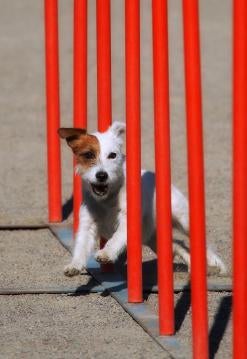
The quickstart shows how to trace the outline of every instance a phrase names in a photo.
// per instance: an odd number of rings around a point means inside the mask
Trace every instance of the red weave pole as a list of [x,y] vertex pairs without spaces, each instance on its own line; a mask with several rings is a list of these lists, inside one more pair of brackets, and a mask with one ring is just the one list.
[[61,166],[60,143],[57,131],[60,126],[60,111],[59,88],[59,70],[58,47],[58,11],[57,0],[45,0],[44,4],[45,20],[45,47],[46,69],[46,100],[47,122],[47,151],[48,173],[48,202],[49,222],[59,222],[62,220],[61,185]]
[[183,0],[184,40],[185,68],[186,98],[187,126],[188,166],[190,218],[190,237],[191,259],[192,316],[193,342],[193,357],[197,359],[204,359],[208,358],[208,329],[207,306],[206,258],[205,210],[204,179],[203,138],[201,87],[200,60],[199,18],[198,0]]
[[168,50],[168,34],[167,11],[167,2],[163,0],[152,0],[153,26],[153,44],[154,102],[155,136],[155,156],[156,188],[157,235],[158,274],[159,302],[159,317],[160,335],[170,335],[174,333],[174,308],[173,285],[173,260],[172,237],[171,195],[170,153],[170,135],[169,112],[169,85]]
[[[81,128],[87,128],[87,0],[74,0],[74,113],[73,117],[74,127]],[[79,212],[82,201],[82,184],[81,177],[74,174],[73,181],[73,210],[74,220],[73,225],[74,229],[74,233],[77,231],[79,223]]]
[[233,71],[234,76],[233,79],[233,357],[236,359],[242,359],[247,358],[247,350],[245,333],[246,333],[247,314],[246,310],[247,292],[247,273],[246,269],[247,257],[247,222],[246,218],[247,210],[247,38],[246,34],[247,24],[247,2],[244,0],[234,0],[233,29],[233,36],[234,40],[233,49],[233,62],[234,66]]
[[98,130],[101,132],[106,131],[110,125],[112,120],[111,97],[111,38],[110,15],[110,0],[97,0],[96,4],[97,20],[97,85],[98,119]]
[[[98,131],[103,132],[107,130],[111,124],[112,120],[111,97],[111,37],[110,14],[110,0],[97,0],[96,5],[97,29],[97,92],[98,114]],[[112,272],[115,267],[111,264],[101,264],[101,272]],[[106,242],[105,238],[101,238],[100,243],[100,248],[103,248]]]
[[139,0],[125,0],[125,35],[126,69],[126,116],[127,132],[126,137],[127,171],[127,244],[128,274],[128,298],[129,302],[142,302],[142,244],[141,221],[141,139],[140,116],[140,5]]

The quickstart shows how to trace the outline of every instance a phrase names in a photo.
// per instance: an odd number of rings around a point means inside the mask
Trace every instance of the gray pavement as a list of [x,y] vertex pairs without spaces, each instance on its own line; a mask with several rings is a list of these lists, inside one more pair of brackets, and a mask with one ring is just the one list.
[[[111,297],[106,294],[89,294],[85,293],[78,295],[51,294],[35,295],[0,295],[0,358],[127,358],[168,358],[167,354],[147,335]],[[40,230],[38,231],[0,231],[0,249],[1,253],[0,270],[0,289],[5,288],[31,288],[35,289],[47,287],[51,288],[78,287],[84,284],[92,283],[91,277],[85,274],[71,279],[67,278],[63,275],[63,267],[70,257],[68,253],[48,230]]]
[[[1,119],[0,170],[1,192],[0,225],[33,225],[47,222],[45,122],[44,61],[43,30],[43,1],[8,1],[0,0],[0,91]],[[230,0],[220,1],[200,0],[203,92],[204,96],[205,161],[207,202],[207,228],[208,240],[224,259],[231,273],[231,4]],[[38,330],[26,341],[21,339],[21,325],[13,322],[18,314],[17,300],[21,300],[22,313],[35,313],[29,319],[35,323],[52,309],[57,300],[70,308],[69,300],[81,304],[80,316],[83,316],[83,309],[93,308],[90,314],[103,312],[99,302],[110,303],[107,318],[104,326],[105,338],[111,324],[114,333],[114,321],[123,323],[120,341],[105,344],[116,354],[139,358],[142,354],[147,357],[164,357],[157,346],[150,344],[150,351],[142,344],[150,341],[127,315],[122,319],[121,309],[109,297],[103,298],[98,295],[73,298],[56,296],[38,297],[1,297],[1,312],[0,319],[6,329],[1,345],[5,352],[2,357],[16,357],[14,353],[20,353],[19,357],[28,357],[18,349],[24,342],[30,353],[41,348],[40,357],[48,357],[49,340],[41,343]],[[1,260],[1,287],[9,285],[68,284],[69,280],[60,273],[69,256],[53,241],[48,231],[32,232],[0,232]],[[187,195],[183,59],[181,1],[169,1],[171,120],[172,146],[172,181]],[[153,128],[151,34],[151,0],[141,0],[142,129],[142,156],[143,168],[154,169],[153,148]],[[60,52],[61,88],[61,124],[65,126],[72,124],[72,1],[60,0]],[[123,1],[113,0],[112,5],[112,53],[113,119],[125,120],[124,62]],[[212,336],[219,345],[218,358],[231,358],[231,331],[229,317],[230,300],[227,294],[209,294],[210,319],[216,318],[219,325],[210,324],[213,329]],[[96,98],[95,17],[95,1],[89,1],[88,107],[89,129],[95,130],[97,113]],[[102,331],[97,331],[97,325],[89,320],[86,327],[76,327],[76,318],[70,333],[81,333],[75,341],[65,345],[64,337],[54,345],[53,357],[68,357],[71,348],[71,357],[78,357],[80,352],[73,348],[78,347],[82,337],[90,334],[94,341]],[[70,199],[72,180],[72,161],[70,152],[64,144],[62,148],[63,164],[63,203]],[[187,314],[178,333],[183,340],[191,341],[189,318]],[[85,340],[85,357],[97,357],[97,350],[92,352],[92,342]],[[141,340],[136,353],[132,351],[135,343],[133,333],[139,331]],[[68,325],[70,314],[64,308],[62,322]],[[16,345],[9,354],[10,338],[15,338]],[[53,328],[49,321],[52,315],[47,315],[45,326]],[[150,303],[156,307],[157,298],[154,294]],[[110,357],[110,352],[102,351],[104,359]],[[69,283],[77,284],[77,278]],[[62,351],[63,345],[70,349]],[[87,280],[82,275],[79,280]],[[64,330],[61,324],[60,333]]]
[[77,287],[82,284],[88,283],[90,276],[86,274],[73,278],[69,278],[63,275],[63,269],[66,264],[69,263],[70,257],[69,253],[62,247],[49,230],[20,230],[16,231],[0,231],[1,273],[1,288],[34,288],[57,287]]

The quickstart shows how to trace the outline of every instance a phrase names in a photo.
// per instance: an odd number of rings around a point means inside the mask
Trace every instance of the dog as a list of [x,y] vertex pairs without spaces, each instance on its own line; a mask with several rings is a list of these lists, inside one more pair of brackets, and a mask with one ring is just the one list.
[[[79,218],[79,227],[76,237],[72,260],[70,264],[65,267],[64,272],[66,276],[78,275],[86,266],[89,258],[95,250],[97,239],[103,236],[107,241],[104,248],[96,251],[95,258],[99,263],[114,263],[125,250],[127,242],[127,219],[126,196],[126,163],[123,148],[125,129],[125,124],[120,122],[114,122],[107,131],[102,133],[96,132],[89,135],[85,129],[71,128],[60,128],[58,132],[60,137],[66,140],[73,152],[76,160],[76,173],[82,177],[83,185],[83,203],[80,209]],[[142,182],[142,225],[143,243],[153,248],[153,240],[155,233],[156,206],[155,201],[155,173],[143,169],[141,174]],[[187,199],[173,184],[171,188],[172,220],[173,227],[189,236],[189,220]],[[222,274],[226,272],[225,265],[218,255],[208,248],[207,253],[208,265],[215,268]],[[188,249],[174,240],[173,245],[174,256],[178,255],[190,269],[190,255]]]

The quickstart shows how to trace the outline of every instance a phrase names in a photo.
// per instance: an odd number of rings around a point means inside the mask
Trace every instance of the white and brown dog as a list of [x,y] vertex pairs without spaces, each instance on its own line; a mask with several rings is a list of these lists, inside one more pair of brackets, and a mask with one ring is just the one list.
[[[123,141],[123,136],[125,132],[125,124],[116,121],[105,133],[88,134],[86,130],[73,128],[60,128],[58,132],[61,138],[66,139],[74,154],[77,162],[76,172],[81,175],[83,182],[83,203],[80,209],[80,220],[71,263],[65,267],[64,273],[68,276],[78,275],[86,265],[89,257],[94,252],[98,237],[104,237],[107,241],[105,247],[97,251],[95,255],[96,260],[103,263],[116,261],[119,256],[126,248],[127,236],[126,219],[126,190],[125,179],[126,175],[125,164],[125,157],[122,151]],[[153,240],[155,232],[155,182],[154,173],[142,170],[142,203],[143,243],[149,245],[153,248]],[[187,200],[178,189],[172,186],[172,210],[173,226],[179,229],[188,235],[189,229]],[[211,249],[207,249],[208,266],[217,267],[220,273],[225,273],[226,269],[224,263]],[[174,241],[174,255],[178,255],[190,268],[190,256],[188,250]]]

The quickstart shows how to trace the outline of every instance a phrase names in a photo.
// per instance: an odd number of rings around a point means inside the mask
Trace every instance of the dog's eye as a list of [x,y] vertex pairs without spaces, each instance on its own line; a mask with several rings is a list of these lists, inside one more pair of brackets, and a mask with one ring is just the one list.
[[95,154],[93,152],[89,151],[82,153],[79,155],[83,157],[86,159],[94,159],[95,158]]
[[112,152],[108,155],[108,159],[115,159],[117,155],[116,153]]

